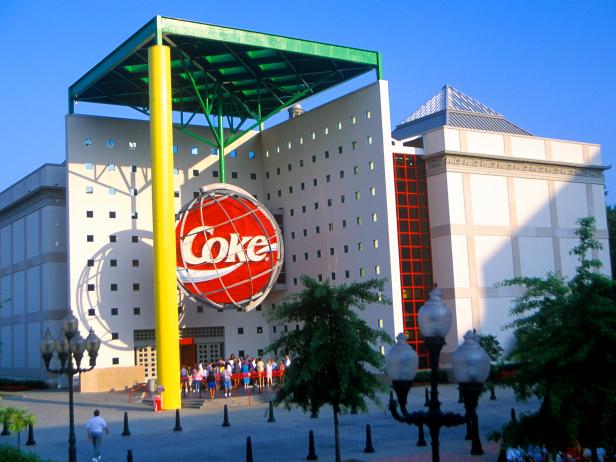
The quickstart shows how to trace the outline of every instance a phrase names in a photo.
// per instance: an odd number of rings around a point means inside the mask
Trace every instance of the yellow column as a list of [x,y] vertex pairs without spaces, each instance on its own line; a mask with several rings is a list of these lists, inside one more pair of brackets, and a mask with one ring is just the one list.
[[179,340],[176,280],[176,255],[174,221],[172,133],[172,107],[170,50],[167,46],[155,45],[148,49],[150,128],[152,171],[153,242],[154,262],[153,272],[158,384],[164,387],[163,402],[164,409],[177,409],[181,407]]

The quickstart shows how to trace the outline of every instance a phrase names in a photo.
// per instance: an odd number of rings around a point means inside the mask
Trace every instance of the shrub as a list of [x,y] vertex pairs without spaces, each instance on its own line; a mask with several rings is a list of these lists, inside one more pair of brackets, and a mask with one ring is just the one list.
[[35,453],[27,452],[21,450],[17,448],[6,445],[0,445],[0,462],[52,462],[48,459],[43,459]]

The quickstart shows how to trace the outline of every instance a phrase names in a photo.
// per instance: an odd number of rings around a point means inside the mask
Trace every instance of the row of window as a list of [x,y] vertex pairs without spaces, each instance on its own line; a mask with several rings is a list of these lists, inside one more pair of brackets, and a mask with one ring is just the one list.
[[[370,216],[371,221],[375,224],[378,220],[378,216],[376,212],[372,212]],[[361,216],[356,216],[355,221],[356,225],[359,226],[364,222]],[[343,229],[347,228],[348,223],[346,219],[341,219],[341,225]],[[302,234],[304,237],[308,237],[308,229],[303,227]],[[328,230],[333,232],[334,228],[334,223],[328,223]],[[318,224],[315,228],[315,234],[320,234],[321,228]],[[296,234],[295,231],[291,231],[290,236],[292,240],[296,238]]]
[[[118,242],[117,241],[117,236],[115,235],[109,235],[109,242],[114,243]],[[131,242],[134,243],[139,243],[139,236],[135,235],[134,235],[132,236],[131,237]],[[86,235],[86,241],[89,242],[94,242],[94,235]]]
[[[362,241],[357,243],[357,248],[359,252],[363,252],[365,247]],[[378,239],[374,239],[372,242],[375,249],[379,248],[379,243]],[[345,244],[343,247],[343,251],[345,254],[349,252],[349,245]],[[316,251],[316,258],[322,258],[322,252],[320,249]],[[335,248],[331,247],[329,249],[329,255],[335,255]],[[297,254],[292,254],[291,258],[294,263],[297,261]],[[309,260],[309,253],[304,251],[304,260]]]
[[[118,265],[118,260],[116,259],[109,259],[109,263],[111,267],[117,267]],[[140,263],[139,259],[132,259],[131,264],[132,262],[132,267],[139,267]],[[95,262],[93,259],[88,259],[87,262],[87,266],[89,267],[93,267]]]
[[[111,283],[110,286],[110,290],[116,293],[119,289],[119,285],[116,283]],[[92,283],[88,283],[87,286],[87,291],[95,291],[96,289],[96,285]],[[140,283],[133,283],[132,286],[132,290],[135,291],[139,291],[140,289]]]
[[[119,308],[115,307],[111,307],[110,312],[111,316],[118,316],[119,314]],[[137,316],[141,314],[141,308],[139,307],[133,307],[133,315]],[[94,308],[90,308],[89,310],[88,308],[88,315],[91,316],[96,316],[96,311]]]
[[[358,269],[358,277],[366,277],[366,270],[363,266]],[[381,274],[381,270],[380,265],[375,265],[373,268],[374,274],[378,276]],[[350,270],[345,270],[344,275],[345,279],[350,279],[351,275]],[[336,278],[336,272],[330,272],[330,280],[335,282]],[[324,280],[324,276],[321,274],[317,274],[317,279],[320,283]],[[293,285],[296,286],[298,285],[298,278],[294,277],[293,280]]]

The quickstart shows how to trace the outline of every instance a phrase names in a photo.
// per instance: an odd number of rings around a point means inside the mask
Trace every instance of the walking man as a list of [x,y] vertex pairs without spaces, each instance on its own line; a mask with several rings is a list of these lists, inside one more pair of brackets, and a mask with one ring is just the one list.
[[106,422],[100,415],[100,412],[97,408],[93,413],[93,417],[89,419],[86,425],[87,433],[89,441],[91,441],[93,446],[93,453],[92,462],[97,462],[101,460],[101,447],[103,432],[108,434],[109,432]]

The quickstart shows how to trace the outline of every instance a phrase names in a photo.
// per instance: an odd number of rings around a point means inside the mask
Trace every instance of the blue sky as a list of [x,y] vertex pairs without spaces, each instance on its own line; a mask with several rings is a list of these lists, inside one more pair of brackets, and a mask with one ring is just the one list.
[[[612,164],[616,147],[616,125],[612,111],[616,106],[616,32],[616,2],[610,1],[410,1],[299,1],[231,2],[132,0],[48,1],[0,0],[0,37],[3,45],[0,69],[0,151],[8,161],[0,172],[0,191],[46,162],[61,162],[65,157],[64,118],[67,111],[67,88],[120,43],[156,14],[382,51],[385,75],[390,84],[392,126],[396,125],[446,83],[483,102],[533,134],[541,136],[600,143],[604,164]],[[616,171],[607,171],[608,203],[616,203]]]

